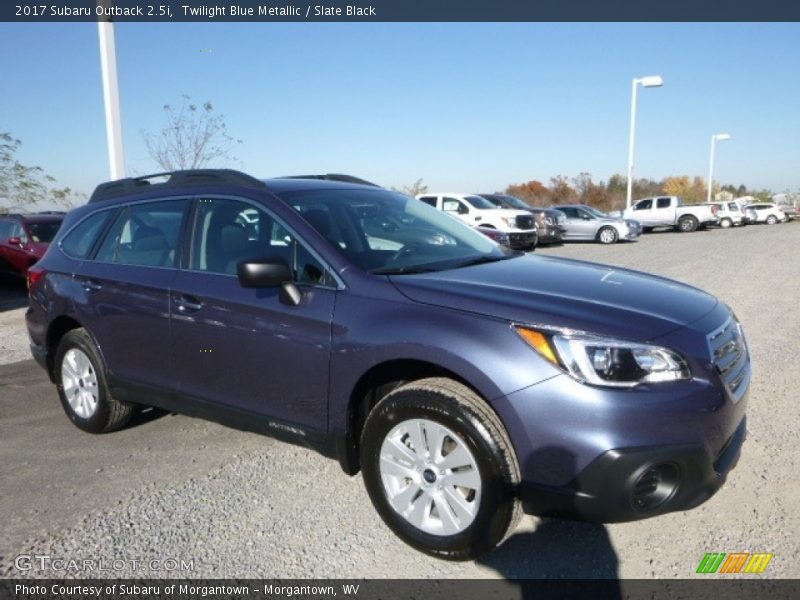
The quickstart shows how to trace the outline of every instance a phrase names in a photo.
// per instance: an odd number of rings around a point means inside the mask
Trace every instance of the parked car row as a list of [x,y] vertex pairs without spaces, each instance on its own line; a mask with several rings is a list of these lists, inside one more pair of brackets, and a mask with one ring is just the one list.
[[[498,243],[517,249],[534,249],[537,244],[560,243],[566,241],[593,241],[609,245],[621,241],[635,241],[644,233],[659,228],[669,227],[681,232],[692,232],[712,225],[727,228],[752,223],[774,224],[792,219],[796,213],[795,206],[770,203],[746,204],[739,200],[686,205],[679,196],[662,196],[646,198],[637,201],[628,209],[605,213],[589,205],[575,204],[556,205],[547,208],[531,206],[519,198],[502,193],[458,194],[418,194],[417,199],[450,214],[475,227]],[[522,217],[526,212],[533,216],[532,222]]]

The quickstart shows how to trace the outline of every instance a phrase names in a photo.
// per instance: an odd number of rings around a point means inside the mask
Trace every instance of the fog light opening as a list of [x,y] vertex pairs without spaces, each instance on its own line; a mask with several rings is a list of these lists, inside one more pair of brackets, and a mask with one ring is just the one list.
[[679,481],[679,471],[677,465],[670,463],[652,466],[643,471],[635,481],[631,495],[631,502],[635,510],[642,511],[651,511],[665,503],[676,491]]

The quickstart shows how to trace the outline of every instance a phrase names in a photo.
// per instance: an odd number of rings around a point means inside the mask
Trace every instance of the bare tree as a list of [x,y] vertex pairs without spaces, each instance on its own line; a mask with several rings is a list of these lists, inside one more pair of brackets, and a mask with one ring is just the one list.
[[51,189],[50,185],[55,182],[54,178],[44,172],[41,167],[23,165],[17,158],[17,153],[22,143],[8,132],[0,132],[0,198],[6,206],[6,210],[14,207],[15,210],[40,203],[55,203],[63,206],[66,200],[72,200],[75,196],[68,187],[61,190]]
[[181,104],[177,109],[168,104],[163,107],[167,122],[162,129],[154,133],[142,131],[142,135],[150,156],[165,171],[202,168],[214,163],[222,163],[236,159],[230,154],[234,146],[243,143],[228,133],[224,116],[215,112],[211,102],[207,101],[201,105],[194,104],[189,95],[183,95]]
[[420,178],[410,185],[403,185],[401,189],[399,189],[392,187],[392,190],[403,193],[410,196],[414,197],[420,194],[427,193],[429,189],[427,185],[423,184],[423,180],[424,179]]

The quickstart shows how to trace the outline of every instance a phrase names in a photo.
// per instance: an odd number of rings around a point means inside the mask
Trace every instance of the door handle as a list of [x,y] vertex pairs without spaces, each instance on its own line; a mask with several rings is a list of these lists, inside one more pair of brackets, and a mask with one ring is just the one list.
[[201,310],[203,306],[202,302],[191,296],[185,295],[180,295],[176,296],[173,296],[173,302],[181,313],[192,313]]
[[101,290],[103,286],[98,282],[94,280],[90,279],[86,279],[81,282],[81,284],[84,290],[89,293]]

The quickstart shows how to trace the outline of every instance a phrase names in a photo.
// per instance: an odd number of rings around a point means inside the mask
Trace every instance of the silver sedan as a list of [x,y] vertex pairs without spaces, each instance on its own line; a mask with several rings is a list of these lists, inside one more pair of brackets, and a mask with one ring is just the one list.
[[552,207],[563,212],[566,216],[566,231],[563,235],[563,241],[595,241],[605,244],[611,244],[621,240],[634,241],[641,235],[642,229],[638,221],[613,217],[588,205],[560,205]]

